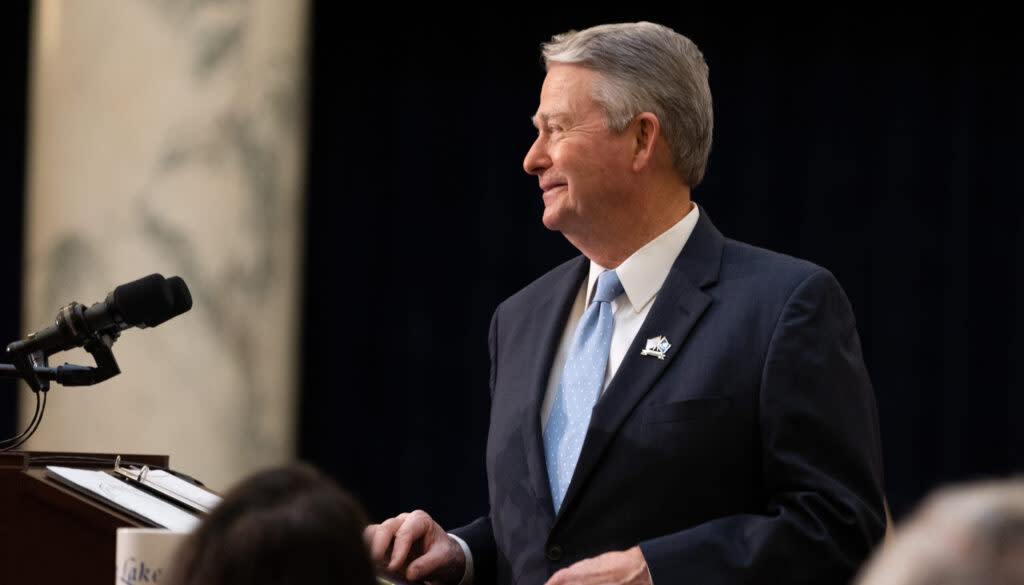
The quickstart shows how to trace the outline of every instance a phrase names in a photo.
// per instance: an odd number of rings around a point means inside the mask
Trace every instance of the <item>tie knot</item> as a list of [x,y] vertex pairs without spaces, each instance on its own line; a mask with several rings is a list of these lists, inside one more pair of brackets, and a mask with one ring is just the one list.
[[625,291],[615,271],[607,271],[599,275],[595,294],[592,302],[611,302]]

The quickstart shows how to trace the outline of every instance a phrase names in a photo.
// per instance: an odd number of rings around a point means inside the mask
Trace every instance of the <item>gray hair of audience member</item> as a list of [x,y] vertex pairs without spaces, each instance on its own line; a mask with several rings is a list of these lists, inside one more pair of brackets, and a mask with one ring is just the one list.
[[1024,477],[952,486],[936,492],[901,526],[896,529],[893,539],[881,548],[863,569],[856,583],[861,585],[1019,585],[1024,582]]
[[637,114],[650,111],[658,118],[662,132],[672,153],[676,171],[684,183],[692,189],[703,179],[711,148],[713,127],[712,99],[708,81],[708,67],[700,50],[691,40],[667,27],[649,22],[600,25],[580,31],[573,31],[553,36],[551,42],[542,44],[542,53],[548,68],[555,64],[575,64],[600,73],[601,79],[592,96],[604,109],[610,130],[622,132]]
[[251,475],[229,491],[220,503],[181,546],[170,569],[170,584],[175,585],[280,585],[288,583],[346,585],[372,585],[376,582],[372,565],[362,537],[367,521],[361,506],[346,492],[314,468],[304,464],[292,464],[265,470]]

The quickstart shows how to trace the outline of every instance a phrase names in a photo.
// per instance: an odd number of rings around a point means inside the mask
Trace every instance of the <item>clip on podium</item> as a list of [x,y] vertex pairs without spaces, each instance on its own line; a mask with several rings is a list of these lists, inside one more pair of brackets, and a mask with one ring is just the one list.
[[[119,481],[131,483],[129,478],[116,479],[116,475],[129,475],[123,471],[112,473],[123,465],[140,467],[144,470],[166,468],[170,459],[164,455],[121,455],[77,453],[9,451],[0,453],[0,574],[4,583],[65,583],[110,585],[114,579],[116,531],[120,527],[160,527],[164,526],[100,495],[104,486],[94,493],[63,477],[51,468],[57,468],[73,479],[75,474],[109,477],[93,473],[97,471],[110,472],[111,485],[117,488]],[[202,510],[188,509],[180,505],[175,510],[185,514],[202,515]],[[144,476],[140,471],[139,482],[144,483]]]

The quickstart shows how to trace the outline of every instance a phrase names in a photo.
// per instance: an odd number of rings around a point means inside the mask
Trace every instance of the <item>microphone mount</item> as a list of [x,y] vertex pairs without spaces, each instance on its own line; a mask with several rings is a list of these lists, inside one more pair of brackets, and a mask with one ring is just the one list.
[[55,368],[49,367],[48,359],[53,350],[38,349],[32,346],[33,336],[8,344],[7,351],[13,360],[13,365],[0,364],[0,377],[22,378],[34,392],[48,391],[51,380],[65,386],[84,386],[96,384],[119,374],[120,370],[111,348],[121,333],[119,329],[109,329],[101,331],[95,331],[86,326],[85,315],[86,307],[75,301],[61,308],[59,313],[58,324],[74,333],[87,335],[82,347],[93,356],[97,367],[81,366],[66,363]]

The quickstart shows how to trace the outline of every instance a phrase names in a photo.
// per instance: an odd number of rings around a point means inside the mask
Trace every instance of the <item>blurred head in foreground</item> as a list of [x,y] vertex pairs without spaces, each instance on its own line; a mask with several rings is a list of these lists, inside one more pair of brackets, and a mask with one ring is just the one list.
[[212,585],[216,584],[261,585],[303,584],[370,585],[376,582],[361,535],[366,523],[365,514],[355,500],[328,478],[307,465],[293,464],[256,473],[230,490],[222,502],[200,525],[179,550],[172,569],[171,583],[175,585]]
[[893,541],[885,545],[866,566],[856,585],[1005,585],[1024,583],[1024,477],[1010,480],[970,484],[946,488],[929,497],[904,525],[897,528]]

